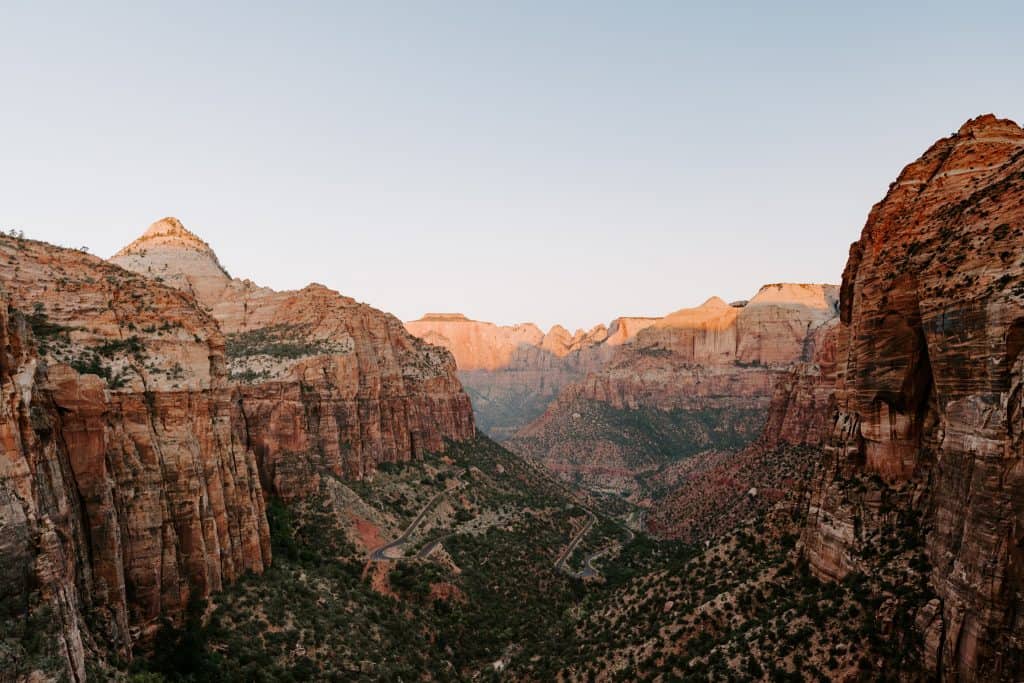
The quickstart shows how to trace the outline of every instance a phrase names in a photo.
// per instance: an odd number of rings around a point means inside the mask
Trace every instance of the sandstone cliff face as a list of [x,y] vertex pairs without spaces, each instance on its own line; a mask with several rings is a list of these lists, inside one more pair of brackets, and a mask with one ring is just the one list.
[[428,342],[449,349],[455,358],[461,380],[472,400],[481,429],[498,439],[510,438],[520,428],[539,416],[564,387],[582,378],[586,373],[603,367],[612,357],[617,347],[629,341],[641,330],[655,322],[655,318],[617,318],[609,326],[597,325],[588,331],[578,330],[573,334],[557,324],[545,334],[533,323],[505,326],[471,320],[460,314],[431,313],[418,320],[406,323],[406,328],[414,335]]
[[830,435],[835,416],[834,397],[836,374],[836,348],[838,333],[838,319],[834,318],[818,328],[805,341],[805,352],[809,354],[810,360],[796,363],[791,371],[782,377],[776,385],[768,411],[764,429],[759,439],[760,446],[770,449],[782,445],[803,446],[822,446]]
[[[7,296],[0,296],[0,616],[2,640],[0,667],[6,677],[61,676],[77,682],[85,680],[85,639],[87,634],[81,615],[84,602],[81,591],[89,588],[89,564],[81,561],[89,552],[80,500],[74,495],[74,478],[66,452],[51,430],[56,413],[35,385],[39,363],[25,319],[9,308]],[[43,647],[34,649],[24,646],[19,629],[38,631],[35,641]]]
[[802,353],[809,359],[793,364],[790,370],[778,376],[760,435],[740,451],[708,450],[662,468],[647,482],[657,503],[652,504],[646,519],[648,530],[661,537],[677,538],[699,543],[720,538],[739,524],[787,497],[795,502],[805,499],[808,479],[818,459],[818,450],[829,437],[834,419],[835,360],[838,318],[831,318],[816,328],[802,341]]
[[872,209],[860,240],[852,246],[843,279],[837,347],[836,417],[803,539],[805,552],[817,574],[836,579],[863,568],[859,552],[870,529],[893,523],[895,510],[919,513],[927,533],[926,550],[932,566],[931,583],[940,600],[921,612],[917,622],[924,635],[927,665],[943,680],[1010,680],[1024,670],[1024,572],[1024,468],[1021,409],[1024,333],[1024,132],[1015,123],[986,116],[970,121],[904,169],[883,201]]
[[265,488],[287,500],[317,490],[320,471],[348,478],[362,478],[372,473],[378,463],[406,460],[427,451],[443,450],[445,438],[462,440],[476,433],[470,403],[458,380],[451,354],[409,335],[397,319],[315,283],[299,291],[279,292],[228,276],[208,246],[174,219],[163,219],[112,258],[114,263],[188,292],[214,317],[225,334],[228,368],[240,402],[240,423],[259,459]]
[[[163,617],[179,622],[191,598],[204,597],[248,571],[261,572],[271,560],[264,490],[288,499],[315,491],[323,473],[362,478],[383,461],[407,459],[427,450],[442,450],[445,438],[467,438],[475,433],[469,402],[458,383],[451,354],[408,335],[399,320],[315,284],[298,292],[279,293],[229,278],[205,244],[172,220],[160,221],[119,257],[145,276],[82,253],[28,240],[0,237],[0,287],[3,291],[0,379],[0,570],[5,580],[0,599],[3,668],[22,678],[37,670],[82,681],[87,653],[130,656],[133,645],[153,635]],[[47,652],[19,651],[39,639],[14,637],[25,624],[49,636]]]
[[22,526],[35,562],[23,563],[24,552],[12,551],[12,566],[26,568],[28,585],[40,585],[44,601],[59,596],[64,652],[76,677],[80,672],[81,635],[68,615],[80,609],[90,623],[89,633],[107,649],[129,656],[133,642],[153,632],[160,617],[180,619],[191,596],[203,597],[247,571],[261,571],[270,560],[269,536],[256,460],[239,422],[233,418],[233,398],[227,379],[223,337],[213,320],[182,294],[81,253],[30,241],[1,237],[0,242],[0,282],[13,306],[26,312],[33,335],[7,334],[7,367],[17,391],[5,391],[7,416],[22,416],[7,423],[4,440],[4,516]]
[[728,304],[715,296],[696,308],[681,310],[664,317],[640,332],[632,343],[622,346],[604,369],[590,375],[573,390],[590,399],[606,402],[617,408],[655,407],[663,410],[729,406],[767,408],[777,381],[796,363],[812,361],[816,336],[836,315],[837,286],[827,285],[778,284],[763,286],[757,295],[742,307]]
[[[814,359],[819,340],[835,319],[838,288],[831,285],[777,284],[764,286],[751,301],[731,306],[715,296],[700,306],[674,312],[644,328],[628,343],[618,346],[610,360],[575,383],[566,387],[540,418],[520,430],[508,444],[514,451],[537,458],[569,478],[579,479],[592,486],[631,491],[644,503],[646,485],[638,485],[636,477],[702,449],[737,449],[754,440],[762,429],[777,383],[787,377],[796,364],[804,364],[809,377],[818,372]],[[621,432],[638,419],[642,422],[646,438],[622,439]]]
[[837,315],[838,287],[830,285],[780,283],[764,285],[752,299],[741,304],[728,304],[718,297],[712,297],[699,307],[679,310],[666,316],[638,334],[635,349],[648,351],[648,355],[663,350],[670,351],[680,362],[704,365],[723,365],[732,364],[788,367],[797,360],[810,360],[809,350],[805,348],[811,333]]

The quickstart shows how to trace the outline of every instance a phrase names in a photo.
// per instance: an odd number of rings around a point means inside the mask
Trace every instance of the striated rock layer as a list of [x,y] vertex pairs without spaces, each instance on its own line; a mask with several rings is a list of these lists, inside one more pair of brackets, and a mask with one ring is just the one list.
[[[270,560],[269,535],[256,460],[243,427],[233,416],[234,399],[227,378],[223,337],[212,318],[196,308],[189,297],[87,255],[31,241],[0,237],[0,285],[7,293],[3,303],[2,373],[3,405],[0,469],[0,560],[13,582],[4,580],[3,609],[20,614],[47,605],[62,623],[56,630],[59,654],[73,679],[82,680],[82,643],[92,638],[121,655],[129,655],[134,641],[151,633],[161,617],[180,619],[191,596],[205,596],[247,571],[261,572]],[[77,623],[84,616],[90,625],[88,638]],[[24,318],[12,310],[32,311]]]
[[265,488],[287,500],[317,490],[319,472],[327,471],[346,478],[362,478],[373,472],[378,463],[407,460],[428,451],[443,451],[445,439],[467,440],[476,433],[471,406],[455,373],[455,365],[449,353],[408,334],[398,319],[315,283],[299,291],[277,292],[245,280],[231,279],[208,246],[171,217],[155,223],[140,238],[113,256],[112,262],[188,292],[214,317],[227,337],[227,360],[231,378],[238,382],[242,424],[259,459]]
[[583,378],[586,373],[600,369],[611,359],[617,347],[629,341],[641,330],[653,324],[657,318],[627,317],[617,318],[608,326],[600,324],[588,331],[578,330],[573,334],[558,324],[545,333],[532,323],[504,326],[469,319],[461,314],[432,313],[405,324],[410,333],[428,342],[449,349],[455,358],[461,380],[471,397],[480,427],[494,438],[506,439],[540,415],[564,387]]
[[170,218],[157,223],[116,258],[137,273],[80,252],[0,235],[0,542],[0,669],[18,679],[39,675],[84,680],[84,661],[112,654],[130,658],[134,643],[147,642],[164,618],[180,623],[191,599],[205,597],[246,572],[262,572],[271,560],[264,491],[289,499],[315,491],[324,473],[356,478],[371,475],[380,462],[408,459],[476,433],[469,401],[459,384],[450,353],[410,336],[397,319],[314,284],[298,292],[275,292],[229,278],[207,245]]
[[[832,285],[772,284],[763,286],[749,302],[730,304],[715,296],[696,308],[682,309],[653,322],[627,343],[617,347],[613,357],[602,367],[564,389],[542,416],[519,431],[508,443],[513,450],[538,459],[564,475],[596,487],[629,490],[642,496],[644,487],[635,477],[701,450],[741,448],[758,436],[766,420],[776,385],[799,364],[813,364],[815,353],[836,317],[838,287]],[[623,429],[632,424],[638,427],[638,437],[622,438]]]
[[843,279],[836,353],[835,418],[820,481],[816,484],[802,543],[813,570],[821,577],[839,578],[864,569],[862,541],[871,530],[893,522],[898,511],[918,514],[927,532],[926,548],[937,600],[921,611],[916,624],[924,636],[926,665],[941,680],[1016,680],[1024,669],[1024,473],[1021,398],[1024,393],[1024,260],[1024,132],[1015,123],[986,115],[968,122],[955,134],[934,144],[922,157],[905,168],[884,199],[872,209],[859,241],[852,246]]
[[[67,451],[53,433],[52,424],[58,417],[55,407],[37,387],[39,364],[26,320],[10,307],[6,296],[0,296],[0,619],[2,623],[3,646],[0,667],[9,677],[27,677],[32,673],[61,676],[74,681],[85,681],[85,628],[81,614],[91,586],[90,563],[80,561],[88,555],[87,533]],[[17,640],[17,623],[23,619],[26,629],[40,630],[49,635],[46,653],[32,651]],[[54,650],[58,653],[49,667],[42,656]]]

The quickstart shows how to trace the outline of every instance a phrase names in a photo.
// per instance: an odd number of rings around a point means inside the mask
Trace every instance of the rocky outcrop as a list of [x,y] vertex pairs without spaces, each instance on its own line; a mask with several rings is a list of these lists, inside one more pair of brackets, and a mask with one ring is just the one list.
[[[38,389],[36,382],[40,365],[25,319],[10,308],[6,296],[0,296],[0,668],[8,678],[61,677],[77,682],[85,680],[86,630],[82,617],[83,591],[89,588],[88,545],[87,532],[67,452],[50,428],[57,416],[53,406]],[[28,631],[34,631],[36,647],[26,646]]]
[[810,360],[811,349],[807,348],[812,333],[837,315],[838,287],[831,285],[779,283],[763,286],[751,300],[729,304],[717,297],[712,297],[698,307],[679,310],[658,320],[649,328],[639,333],[633,347],[637,353],[652,355],[669,351],[681,362],[705,366],[733,364],[789,368],[797,360]]
[[725,405],[765,410],[777,379],[796,361],[809,359],[808,340],[811,332],[836,315],[837,286],[778,283],[764,286],[751,300],[728,304],[716,296],[695,308],[679,310],[662,318],[621,317],[609,324],[571,333],[557,325],[546,334],[531,323],[505,327],[469,319],[460,314],[429,314],[405,325],[411,333],[429,342],[450,349],[455,357],[461,380],[472,398],[481,428],[502,441],[527,434],[520,431],[541,417],[563,390],[570,387],[567,401],[582,396],[618,407],[654,406],[664,410]]
[[564,387],[583,378],[586,373],[603,367],[612,357],[617,347],[629,341],[641,330],[655,322],[655,318],[625,317],[615,319],[609,326],[597,325],[588,331],[578,330],[573,334],[558,324],[545,333],[532,323],[504,326],[469,319],[461,314],[430,313],[415,321],[407,322],[406,327],[412,334],[428,342],[449,349],[455,358],[461,381],[470,395],[480,428],[498,439],[506,439],[541,414]]
[[776,284],[763,286],[756,296],[742,307],[730,305],[715,296],[697,308],[683,309],[666,316],[640,332],[632,343],[622,346],[605,368],[590,375],[570,391],[620,408],[653,407],[661,410],[724,407],[767,408],[777,381],[797,363],[812,361],[818,335],[836,315],[837,287],[829,285]]
[[810,361],[801,361],[777,383],[769,407],[764,429],[759,439],[760,446],[769,449],[782,445],[801,446],[821,446],[829,437],[834,419],[834,395],[836,372],[836,347],[838,327],[838,319],[834,318],[827,323],[819,327],[807,339],[805,349],[810,355]]
[[[81,680],[81,643],[93,638],[106,650],[130,657],[132,644],[154,632],[161,617],[180,620],[191,597],[204,597],[247,571],[262,571],[270,559],[269,536],[256,460],[245,431],[233,415],[235,403],[227,379],[223,337],[212,318],[196,308],[188,296],[82,253],[4,236],[0,240],[0,282],[13,306],[27,312],[24,325],[5,336],[3,468],[4,563],[23,574],[24,585],[40,594],[19,605],[19,591],[3,598],[18,611],[46,602],[62,620],[55,637],[73,675]],[[87,636],[73,624],[84,616],[90,626]]]
[[1024,368],[1024,261],[1024,132],[1012,122],[985,116],[967,122],[957,133],[936,143],[919,159],[905,168],[884,199],[872,209],[859,241],[852,246],[843,279],[837,346],[836,413],[802,541],[812,568],[821,577],[839,578],[864,569],[864,539],[877,527],[894,524],[896,514],[918,514],[925,529],[932,587],[939,598],[918,616],[931,672],[943,680],[1017,680],[1024,668],[1024,566],[1024,468],[1021,403]]
[[[760,435],[777,385],[799,366],[812,395],[799,399],[810,412],[820,390],[811,388],[820,372],[814,358],[836,316],[838,287],[830,285],[766,284],[750,301],[730,304],[715,296],[698,307],[676,311],[640,330],[632,341],[617,347],[611,360],[579,381],[566,387],[541,417],[519,431],[507,445],[517,452],[536,458],[570,478],[582,480],[591,486],[630,491],[643,502],[646,486],[637,484],[637,475],[703,449],[739,449]],[[622,430],[639,419],[647,438],[622,439]],[[794,430],[799,419],[794,410],[780,408],[781,412],[794,412],[784,429]],[[680,441],[670,433],[674,431],[687,437]]]
[[[815,328],[801,342],[801,354],[808,359],[794,363],[790,370],[779,375],[760,434],[741,450],[706,450],[668,465],[646,480],[654,501],[646,517],[648,531],[658,536],[702,543],[720,538],[741,523],[765,511],[786,497],[792,506],[805,499],[808,479],[817,460],[816,453],[830,435],[834,417],[835,362],[838,319],[833,317]],[[787,342],[784,334],[781,338],[770,345],[775,348]],[[791,350],[797,347],[789,341]]]
[[428,451],[444,450],[445,439],[468,440],[475,432],[471,405],[458,380],[451,354],[409,335],[398,319],[315,283],[299,291],[279,292],[228,276],[209,247],[174,219],[163,219],[112,258],[112,262],[190,293],[213,317],[226,335],[227,364],[240,402],[240,420],[259,459],[265,488],[287,500],[317,490],[321,471],[356,480],[372,474],[379,463],[407,460]]
[[147,642],[165,618],[180,624],[192,599],[206,597],[247,572],[262,572],[271,560],[264,491],[289,499],[315,491],[323,473],[355,478],[371,474],[380,462],[408,459],[475,433],[469,401],[460,388],[450,353],[408,335],[399,320],[315,284],[298,292],[275,292],[229,278],[206,244],[171,219],[159,222],[117,258],[137,273],[77,251],[6,236],[0,237],[0,289],[5,291],[0,319],[0,498],[0,669],[19,679],[36,674],[84,680],[84,661],[131,655],[134,644]]

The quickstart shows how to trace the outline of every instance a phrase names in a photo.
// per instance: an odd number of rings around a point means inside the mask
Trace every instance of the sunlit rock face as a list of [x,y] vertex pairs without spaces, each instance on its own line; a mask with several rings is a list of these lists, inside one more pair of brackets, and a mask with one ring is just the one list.
[[461,380],[472,399],[479,427],[496,439],[506,439],[541,414],[564,387],[583,378],[586,373],[603,367],[612,357],[617,347],[631,340],[640,331],[653,324],[657,318],[627,317],[616,318],[609,326],[599,324],[588,331],[578,330],[573,334],[558,324],[546,333],[532,323],[504,326],[472,320],[459,313],[429,313],[418,320],[405,323],[409,332],[427,342],[449,349],[455,358]]
[[[852,246],[843,279],[836,353],[836,411],[823,474],[811,502],[811,520],[802,538],[812,567],[820,576],[839,578],[860,569],[855,551],[868,528],[885,523],[894,505],[918,510],[925,525],[933,584],[942,605],[918,619],[924,632],[927,662],[943,680],[997,680],[1023,668],[1022,551],[1024,544],[1024,473],[1021,407],[1024,331],[1024,132],[1015,123],[988,115],[967,122],[957,133],[934,144],[922,157],[905,168],[884,199],[872,209],[860,239]],[[858,492],[849,482],[877,475],[889,485]]]
[[[769,368],[768,373],[757,370],[743,374],[762,409],[771,396],[775,374],[808,354],[804,346],[810,332],[836,315],[838,287],[830,285],[780,283],[765,285],[751,300],[729,304],[715,296],[698,307],[680,310],[663,317],[618,317],[609,324],[571,333],[557,324],[547,334],[531,323],[507,326],[471,320],[459,313],[433,313],[405,324],[410,333],[450,350],[455,357],[460,377],[471,396],[480,426],[497,439],[507,440],[538,419],[564,390],[592,394],[618,406],[633,402],[631,380],[644,371],[667,388],[652,390],[651,397],[660,391],[666,396],[729,394],[728,385],[736,383],[732,368],[720,373],[712,368],[743,365]],[[709,368],[706,382],[668,377],[682,365]],[[644,369],[646,357],[672,355],[671,368]],[[670,384],[680,384],[678,393],[667,389]]]
[[813,362],[817,341],[837,317],[838,287],[833,285],[780,283],[764,285],[751,300],[730,304],[714,296],[699,306],[680,310],[658,319],[638,332],[634,338],[616,348],[608,362],[565,388],[540,418],[520,430],[508,444],[513,450],[541,460],[568,479],[581,481],[593,487],[629,493],[646,505],[644,488],[636,483],[637,476],[705,449],[740,449],[758,437],[765,423],[777,384],[799,364]]
[[408,334],[399,320],[315,284],[297,292],[276,292],[229,278],[207,245],[173,219],[164,219],[115,257],[130,270],[78,251],[0,235],[0,546],[0,612],[39,619],[37,642],[53,655],[35,661],[15,656],[13,678],[53,677],[84,681],[87,652],[108,652],[128,659],[134,646],[151,638],[165,618],[180,624],[191,599],[207,597],[246,572],[262,572],[272,559],[264,496],[272,494],[288,499],[314,492],[325,472],[358,479],[384,462],[407,459],[475,433],[469,400],[459,385],[451,355]]
[[224,338],[214,321],[187,295],[83,253],[27,240],[0,237],[0,287],[3,291],[0,377],[3,399],[0,511],[0,561],[22,580],[4,584],[3,602],[32,610],[48,605],[59,623],[51,632],[71,680],[82,680],[82,644],[95,640],[122,656],[129,656],[134,643],[153,634],[162,617],[180,621],[191,596],[204,597],[247,571],[260,572],[270,560],[269,536],[256,458],[237,420],[224,357]]
[[407,460],[428,451],[443,451],[445,439],[470,439],[476,431],[469,399],[461,387],[450,353],[408,334],[398,319],[315,283],[297,291],[280,292],[228,276],[209,246],[171,217],[158,222],[110,260],[114,263],[187,292],[216,320],[225,334],[229,376],[241,401],[238,419],[260,461],[264,487],[287,500],[317,490],[321,471],[348,478],[363,478],[381,463]]

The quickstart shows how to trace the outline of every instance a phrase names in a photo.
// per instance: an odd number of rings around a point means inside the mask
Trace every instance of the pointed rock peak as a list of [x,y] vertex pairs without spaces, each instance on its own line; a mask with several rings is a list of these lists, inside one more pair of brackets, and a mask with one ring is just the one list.
[[721,298],[717,296],[712,296],[703,303],[699,308],[705,309],[728,308],[730,305]]
[[654,325],[658,327],[665,327],[682,328],[694,326],[705,326],[709,324],[719,327],[726,326],[734,320],[739,310],[731,306],[718,296],[713,296],[697,307],[678,310],[657,321]]
[[119,251],[114,257],[138,252],[149,248],[160,247],[175,247],[214,253],[211,247],[196,235],[184,227],[180,220],[174,217],[166,217],[151,224],[141,236]]
[[175,235],[194,238],[197,237],[185,228],[181,221],[175,217],[166,217],[150,225],[143,235],[151,237],[161,235]]
[[230,280],[230,276],[220,263],[215,253],[207,243],[186,228],[177,218],[167,217],[151,224],[142,235],[116,253],[110,261],[128,269],[146,274],[154,273],[164,277],[178,275],[199,275],[218,278],[222,276]]

